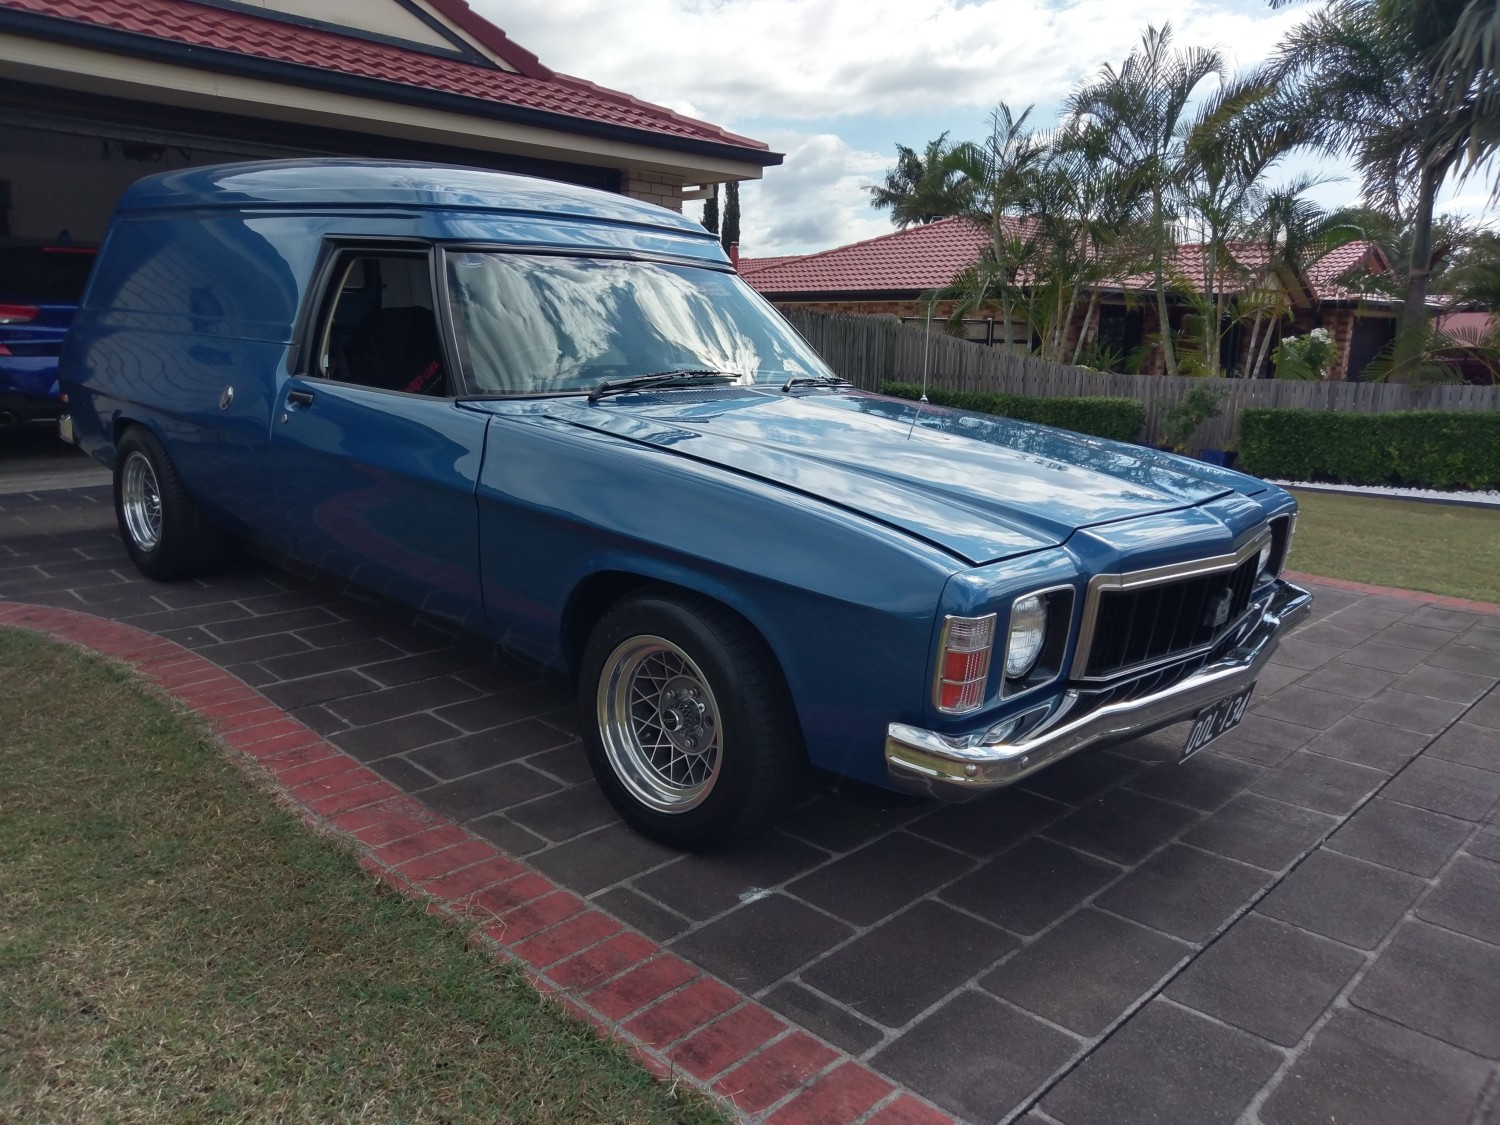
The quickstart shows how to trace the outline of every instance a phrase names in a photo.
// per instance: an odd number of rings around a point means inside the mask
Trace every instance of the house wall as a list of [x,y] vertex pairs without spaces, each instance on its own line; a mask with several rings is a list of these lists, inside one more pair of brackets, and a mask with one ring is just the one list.
[[1325,380],[1344,380],[1348,378],[1349,356],[1356,316],[1355,310],[1346,308],[1323,309],[1319,319],[1322,326],[1332,335],[1336,350],[1335,361],[1331,369],[1325,376]]
[[659,172],[630,169],[622,175],[623,193],[631,198],[652,203],[680,213],[683,205],[682,191],[685,182],[682,176]]

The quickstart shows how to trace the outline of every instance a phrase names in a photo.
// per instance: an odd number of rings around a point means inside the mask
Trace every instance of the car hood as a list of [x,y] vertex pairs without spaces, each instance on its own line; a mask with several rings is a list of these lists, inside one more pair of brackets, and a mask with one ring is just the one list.
[[1197,505],[1258,481],[1151,450],[1012,420],[857,392],[728,387],[618,395],[591,405],[555,400],[543,412],[549,418],[689,457],[811,495],[920,537],[975,565],[1064,543],[1076,529]]

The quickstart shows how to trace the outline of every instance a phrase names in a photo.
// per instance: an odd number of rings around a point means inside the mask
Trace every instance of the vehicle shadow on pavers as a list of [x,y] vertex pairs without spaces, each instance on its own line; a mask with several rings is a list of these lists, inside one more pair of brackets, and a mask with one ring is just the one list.
[[[967,1121],[1003,1121],[1037,1108],[1066,1125],[1142,1120],[1299,1122],[1312,1120],[1468,1122],[1500,1059],[1500,833],[1492,824],[1500,783],[1500,616],[1318,586],[1314,615],[1272,658],[1243,724],[1184,765],[1176,765],[1187,725],[1068,760],[987,801],[950,807],[811,792],[770,834],[723,855],[682,855],[636,835],[621,824],[588,775],[567,683],[365,592],[247,560],[210,579],[165,586],[138,576],[117,542],[107,488],[0,497],[0,598],[49,604],[126,622],[182,644],[231,672],[397,785],[787,1018]],[[739,1060],[728,1034],[706,1055],[697,1043],[678,1060],[706,1081]]]

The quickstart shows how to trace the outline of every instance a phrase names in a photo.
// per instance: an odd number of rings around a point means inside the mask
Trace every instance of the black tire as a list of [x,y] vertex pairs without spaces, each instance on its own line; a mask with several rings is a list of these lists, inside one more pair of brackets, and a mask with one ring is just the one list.
[[131,561],[148,577],[159,580],[178,580],[208,573],[221,565],[224,553],[223,534],[206,521],[188,493],[159,440],[143,427],[128,428],[117,442],[114,473],[114,498],[119,532]]
[[[714,603],[683,592],[662,590],[637,594],[613,607],[597,625],[584,650],[578,687],[581,729],[591,767],[606,796],[625,821],[644,835],[674,847],[692,850],[718,849],[762,831],[783,810],[807,764],[799,729],[779,668],[764,642],[741,619]],[[656,750],[649,749],[638,735],[655,723]]]

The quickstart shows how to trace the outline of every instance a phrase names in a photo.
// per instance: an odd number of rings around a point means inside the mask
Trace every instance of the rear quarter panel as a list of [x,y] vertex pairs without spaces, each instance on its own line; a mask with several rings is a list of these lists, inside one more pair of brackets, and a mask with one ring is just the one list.
[[[163,440],[194,498],[219,519],[237,523],[266,500],[259,461],[300,298],[319,242],[282,218],[168,212],[143,216],[122,215],[112,225],[63,353],[59,376],[82,444],[99,459],[112,464],[115,435],[122,422],[146,425]],[[234,389],[228,410],[218,405],[226,386]]]

